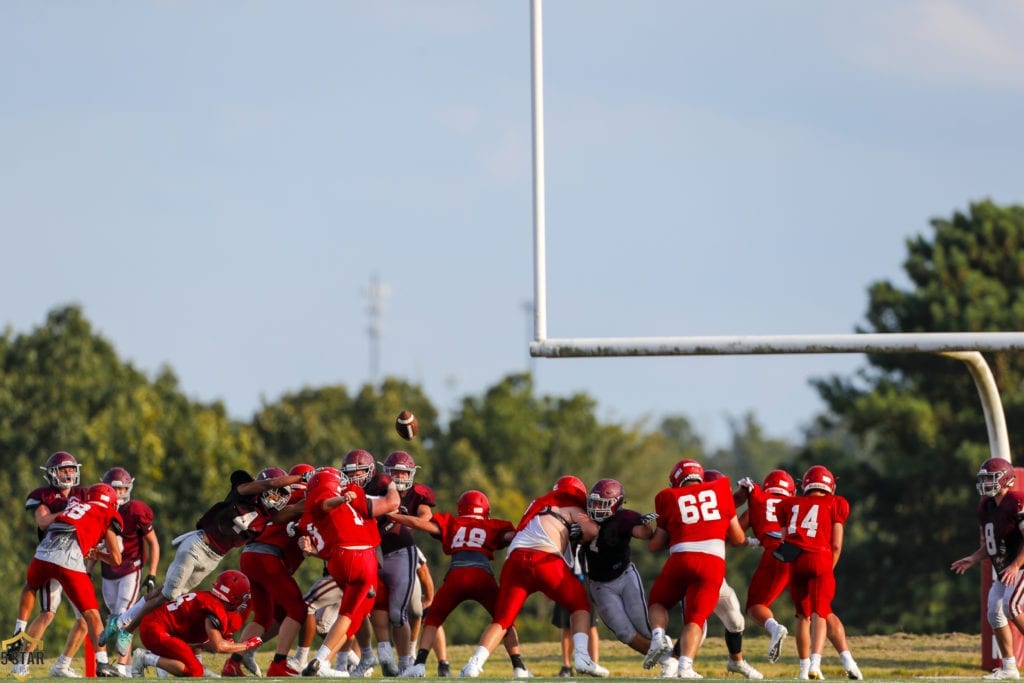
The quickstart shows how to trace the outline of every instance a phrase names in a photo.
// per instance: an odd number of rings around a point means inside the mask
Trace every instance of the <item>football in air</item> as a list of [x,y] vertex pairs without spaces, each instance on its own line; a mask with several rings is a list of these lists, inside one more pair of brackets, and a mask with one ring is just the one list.
[[417,419],[413,413],[404,409],[397,417],[395,423],[395,427],[397,432],[403,439],[411,441],[418,433],[418,423]]

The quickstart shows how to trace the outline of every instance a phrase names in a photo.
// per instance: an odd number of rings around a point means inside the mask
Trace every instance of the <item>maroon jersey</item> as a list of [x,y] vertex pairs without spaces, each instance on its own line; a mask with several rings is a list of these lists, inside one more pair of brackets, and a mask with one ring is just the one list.
[[585,571],[588,577],[594,580],[603,582],[610,581],[622,575],[631,563],[630,543],[634,527],[641,524],[642,515],[634,510],[620,508],[612,515],[598,522],[599,529],[597,536],[588,543],[581,546]]
[[661,490],[655,497],[655,510],[658,514],[658,527],[667,530],[670,546],[682,543],[699,543],[705,541],[722,542],[721,554],[724,558],[724,541],[731,519],[736,515],[729,479],[724,477],[715,481],[676,488],[672,487]]
[[208,640],[205,627],[205,621],[207,617],[212,619],[214,627],[227,637],[231,634],[232,621],[223,602],[209,591],[197,591],[181,595],[175,600],[159,607],[143,617],[142,624],[159,625],[165,628],[167,633],[179,638],[186,643],[199,644]]
[[482,519],[470,516],[458,516],[447,513],[439,512],[432,515],[432,521],[439,527],[443,553],[452,556],[452,567],[463,566],[479,566],[491,572],[490,561],[494,559],[494,552],[508,546],[508,542],[504,538],[507,533],[516,530],[510,521],[498,519]]
[[[407,547],[414,546],[415,542],[411,529],[395,522],[387,516],[378,517],[381,537],[381,550],[385,554]],[[429,487],[415,482],[408,490],[400,493],[399,513],[416,516],[420,505],[431,507],[436,506],[436,498],[434,492]]]
[[238,493],[238,486],[253,481],[253,477],[243,470],[235,470],[231,476],[231,490],[224,500],[213,505],[196,523],[196,528],[205,532],[210,546],[214,551],[222,555],[235,547],[239,547],[258,537],[270,519],[272,514],[259,505],[259,495],[243,495]]
[[[29,493],[26,499],[26,509],[34,514],[36,509],[41,505],[45,505],[51,513],[63,511],[71,500],[84,501],[88,498],[86,487],[77,486],[66,489],[61,489],[51,486],[46,486],[35,489]],[[45,534],[45,530],[37,529],[40,540]]]
[[351,501],[330,510],[323,510],[323,503],[336,494],[322,487],[307,490],[306,508],[298,524],[300,532],[310,537],[318,558],[327,559],[339,548],[374,547],[380,544],[380,538],[375,521],[372,517],[371,504],[362,488],[356,485],[348,484],[341,489],[341,493],[350,492],[356,497]]
[[978,507],[977,514],[985,542],[986,551],[997,573],[1001,573],[1017,555],[1022,543],[1022,534],[1018,526],[1024,518],[1024,493],[1016,491],[1008,491],[998,505],[992,497],[983,497]]
[[811,552],[831,552],[833,528],[834,523],[845,524],[850,512],[849,502],[844,497],[836,495],[827,495],[819,496],[811,495],[786,498],[778,503],[777,512],[783,533],[783,540]]
[[116,579],[140,570],[145,561],[145,557],[143,537],[153,530],[153,511],[148,505],[140,501],[130,500],[117,508],[122,520],[122,537],[123,543],[121,564],[113,566],[101,562],[101,572],[104,579]]
[[760,485],[755,484],[749,493],[748,506],[748,521],[754,535],[769,553],[781,543],[782,531],[777,508],[780,501],[784,500],[788,497],[765,492]]

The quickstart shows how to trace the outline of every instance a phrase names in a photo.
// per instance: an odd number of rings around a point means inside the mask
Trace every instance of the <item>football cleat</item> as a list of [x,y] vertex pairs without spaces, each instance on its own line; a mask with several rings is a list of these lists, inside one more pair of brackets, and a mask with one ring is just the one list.
[[242,655],[242,667],[255,677],[262,677],[262,671],[255,659],[255,650],[246,650]]
[[574,673],[572,667],[566,666],[562,666],[557,676],[563,678],[570,678],[574,676]]
[[[663,634],[659,639],[652,639],[649,649],[643,660],[643,669],[650,669],[672,651],[672,641],[668,636]],[[577,664],[576,668],[578,672],[580,668]]]
[[763,674],[754,668],[744,659],[736,660],[728,659],[726,663],[726,668],[728,672],[740,674],[749,679],[764,679]]
[[785,639],[788,635],[788,629],[779,623],[771,637],[767,653],[767,659],[769,663],[773,663],[777,662],[781,654],[781,648]]
[[132,656],[132,660],[130,672],[130,677],[135,678],[141,678],[145,677],[146,666],[144,662],[144,656],[150,652],[146,649],[141,647],[135,649]]
[[685,668],[680,668],[677,674],[677,678],[701,679],[704,677],[695,671],[692,667],[687,667]]
[[985,680],[1016,680],[1020,679],[1019,669],[1015,668],[1010,669],[1004,668],[996,668],[989,674],[982,677]]
[[825,680],[823,674],[820,669],[811,668],[808,672],[808,680]]
[[425,664],[414,664],[400,674],[404,677],[425,678]]
[[229,657],[225,662],[220,673],[222,677],[246,677],[247,674],[243,671],[240,660],[239,662]]
[[482,672],[482,667],[478,659],[473,655],[459,673],[459,677],[464,678],[468,677],[471,678],[478,678]]
[[854,680],[863,680],[863,676],[857,665],[854,663],[845,669],[847,675],[849,679]]
[[71,668],[69,664],[62,664],[54,663],[50,668],[49,673],[50,677],[57,678],[80,678],[82,676]]
[[533,677],[533,675],[528,669],[520,667],[513,667],[513,678],[520,679]]
[[673,678],[677,677],[679,666],[678,658],[668,656],[661,661],[661,671],[659,677],[662,678]]
[[291,662],[286,661],[273,661],[269,666],[267,672],[267,678],[292,677],[301,675],[301,670],[292,666]]
[[106,646],[109,639],[115,636],[119,630],[117,621],[118,617],[115,615],[111,615],[105,625],[103,630],[98,637],[98,642],[100,646]]
[[447,661],[439,661],[437,667],[437,676],[442,678],[447,677],[451,677],[451,672],[450,663]]
[[[96,662],[96,677],[123,677],[122,675],[115,666],[108,663],[104,663]],[[51,676],[52,674],[52,668],[51,670]]]
[[[577,652],[574,655],[574,665],[577,672],[581,674],[586,674],[591,676],[604,678],[610,675],[609,670],[593,661],[587,653]],[[669,650],[671,650],[671,644],[669,644]]]

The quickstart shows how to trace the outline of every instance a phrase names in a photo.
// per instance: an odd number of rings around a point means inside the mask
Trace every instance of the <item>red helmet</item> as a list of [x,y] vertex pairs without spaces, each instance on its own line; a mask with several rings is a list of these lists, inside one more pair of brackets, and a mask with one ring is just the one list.
[[80,485],[80,465],[71,453],[60,451],[51,455],[47,460],[45,466],[39,467],[46,472],[45,477],[51,486],[60,489],[66,489]]
[[670,474],[669,481],[671,487],[677,488],[687,483],[692,482],[702,483],[704,480],[705,473],[702,465],[694,459],[683,459],[676,463],[673,467]]
[[246,608],[251,596],[251,589],[250,582],[245,574],[237,570],[226,570],[216,578],[211,589],[212,593],[229,607],[232,611],[241,612]]
[[[391,477],[395,484],[397,490],[401,492],[410,489],[414,482],[414,477],[417,469],[418,469],[411,455],[404,451],[394,451],[386,459],[383,464],[384,471]],[[396,473],[404,474],[401,478],[397,477]]]
[[[294,475],[303,476],[314,471],[315,469],[312,465],[303,463],[294,465],[288,470],[288,475],[296,476]],[[298,490],[305,491],[307,486],[306,482],[301,481],[291,485],[292,491]]]
[[789,473],[784,470],[776,469],[768,473],[763,480],[762,489],[767,493],[788,497],[795,495],[796,491],[795,481]]
[[580,508],[586,508],[586,501],[588,493],[586,486],[578,477],[571,475],[564,475],[557,480],[554,485],[552,490],[575,499]]
[[343,461],[343,465],[342,470],[353,483],[363,488],[368,484],[375,474],[375,462],[371,453],[362,449],[355,449],[347,453]]
[[[291,486],[285,486],[280,488],[270,489],[259,494],[259,499],[264,508],[271,511],[279,510],[285,507],[288,503],[291,491]],[[288,475],[282,468],[272,466],[265,468],[258,473],[255,479],[258,481],[265,481]]]
[[327,489],[330,497],[340,495],[342,489],[348,481],[345,475],[340,471],[332,467],[323,467],[317,469],[308,483],[308,494],[323,488]]
[[117,494],[112,486],[105,483],[98,483],[90,486],[87,492],[87,501],[92,504],[96,504],[109,509],[116,509],[118,502]]
[[129,502],[131,493],[133,487],[134,479],[126,469],[122,467],[114,467],[106,471],[101,480],[102,482],[110,485],[117,493],[118,506]]
[[814,465],[807,470],[802,480],[802,491],[805,495],[812,490],[820,490],[830,494],[835,494],[836,480],[833,474],[825,467],[821,465]]
[[624,502],[624,489],[621,483],[614,479],[606,478],[598,481],[592,488],[587,499],[587,512],[591,519],[598,521],[611,517],[620,509]]
[[1015,476],[1015,471],[1010,461],[1000,458],[990,458],[983,463],[977,474],[977,482],[976,486],[979,494],[984,496],[995,497],[1005,489],[1009,488],[1014,484]]
[[478,516],[485,519],[489,518],[490,508],[489,500],[483,492],[476,490],[469,490],[462,493],[457,502],[457,510],[459,516]]

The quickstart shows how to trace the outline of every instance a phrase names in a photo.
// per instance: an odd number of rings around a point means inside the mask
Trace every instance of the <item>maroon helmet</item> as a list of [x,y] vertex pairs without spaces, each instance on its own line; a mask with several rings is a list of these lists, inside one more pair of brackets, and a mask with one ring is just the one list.
[[47,460],[45,465],[40,467],[46,473],[45,477],[51,486],[60,489],[66,489],[80,485],[80,471],[81,467],[73,455],[62,450],[51,455]]
[[[414,482],[414,477],[418,467],[415,463],[411,455],[404,451],[396,451],[389,454],[383,464],[383,469],[393,480],[398,491],[402,492],[411,488]],[[395,475],[401,473],[401,477]]]
[[995,497],[1005,489],[1010,488],[1015,482],[1015,471],[1010,461],[1000,458],[990,458],[982,464],[977,474],[977,482],[976,486],[979,494],[984,496]]
[[795,479],[785,470],[777,469],[768,473],[765,477],[761,488],[767,493],[788,497],[795,495],[796,491]]
[[362,449],[355,449],[348,452],[343,461],[342,470],[351,482],[363,488],[367,485],[374,476],[376,467],[374,459],[371,453]]
[[807,470],[802,480],[802,492],[806,495],[809,491],[816,490],[820,490],[830,494],[835,494],[836,480],[833,474],[825,467],[821,465],[814,465]]
[[[290,485],[277,488],[266,490],[259,495],[260,502],[266,510],[275,511],[283,509],[288,503],[290,497],[291,489]],[[255,479],[258,481],[266,481],[287,476],[288,473],[281,468],[273,466],[265,468],[258,473]]]
[[118,506],[129,502],[133,486],[134,479],[128,471],[122,467],[114,467],[106,471],[101,480],[102,482],[110,485],[117,493]]
[[622,506],[624,502],[624,489],[621,483],[614,479],[606,478],[600,480],[593,486],[587,499],[587,512],[591,519],[600,521],[614,515]]
[[244,611],[251,597],[251,585],[247,576],[239,570],[226,570],[216,578],[211,588],[211,592],[232,610],[238,612]]
[[459,498],[457,502],[457,511],[459,516],[477,516],[485,519],[489,518],[490,506],[488,498],[483,492],[476,490],[467,490]]
[[705,472],[702,465],[694,459],[684,459],[675,464],[670,473],[669,481],[671,487],[676,488],[680,487],[687,483],[693,482],[700,483],[704,481]]
[[723,478],[727,478],[725,474],[720,471],[716,469],[705,469],[704,472],[703,482],[706,483],[712,482]]

